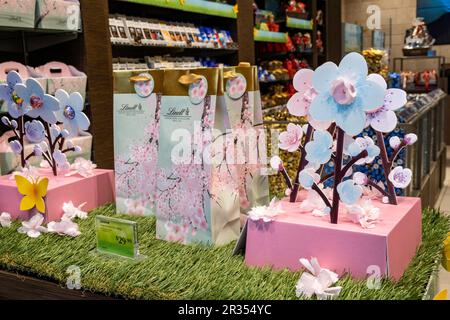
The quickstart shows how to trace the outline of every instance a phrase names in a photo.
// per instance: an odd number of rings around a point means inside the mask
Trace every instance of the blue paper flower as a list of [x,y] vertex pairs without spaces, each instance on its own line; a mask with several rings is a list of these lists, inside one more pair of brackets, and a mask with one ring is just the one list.
[[5,100],[8,110],[9,114],[14,118],[18,118],[22,116],[32,109],[28,106],[24,105],[22,100],[17,94],[14,89],[16,84],[22,83],[22,79],[18,73],[14,71],[10,71],[7,75],[6,83],[0,85],[0,100]]
[[26,136],[29,141],[33,143],[38,143],[42,142],[45,138],[45,131],[44,126],[41,122],[37,120],[33,120],[33,121],[25,123],[25,130]]
[[346,204],[349,205],[356,203],[361,197],[364,190],[351,179],[349,179],[343,182],[342,182],[337,186],[337,190],[340,197],[340,200]]
[[15,154],[20,154],[22,152],[23,148],[21,144],[18,140],[14,140],[9,143],[12,150]]
[[88,118],[82,111],[84,107],[83,97],[77,92],[72,93],[69,95],[64,89],[60,89],[56,91],[55,96],[59,101],[60,108],[56,113],[57,120],[63,123],[65,129],[69,130],[70,136],[74,136],[78,135],[79,130],[85,131],[89,128],[90,122]]
[[323,164],[327,163],[330,159],[332,153],[333,139],[331,135],[328,131],[322,131],[316,130],[314,133],[313,140],[306,144],[305,148],[306,152],[306,158],[310,163],[319,164]]
[[26,84],[19,83],[14,86],[14,89],[17,94],[23,101],[23,105],[27,107],[31,107],[30,111],[28,111],[27,115],[33,118],[41,117],[45,121],[51,124],[57,123],[57,120],[54,112],[59,110],[59,105],[58,100],[54,97],[50,95],[44,93],[44,90],[39,83],[39,82],[31,78],[26,80]]
[[304,168],[299,174],[299,181],[298,181],[302,187],[306,189],[310,189],[313,185],[315,183],[319,183],[320,181],[320,175],[316,172],[314,168]]
[[354,52],[346,55],[338,66],[331,62],[326,63],[317,68],[313,76],[313,83],[314,89],[318,92],[318,96],[311,102],[310,113],[313,118],[318,121],[333,121],[348,134],[354,136],[358,134],[364,129],[366,122],[366,111],[374,110],[383,105],[386,90],[375,81],[367,79],[368,71],[367,64],[363,56]]

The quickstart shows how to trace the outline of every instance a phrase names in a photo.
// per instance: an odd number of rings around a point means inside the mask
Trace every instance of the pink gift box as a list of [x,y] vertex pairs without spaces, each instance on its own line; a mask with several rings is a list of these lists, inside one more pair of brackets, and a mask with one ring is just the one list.
[[364,278],[369,274],[373,274],[378,265],[381,276],[385,275],[397,280],[401,277],[414,256],[421,242],[421,198],[399,197],[397,206],[386,204],[373,200],[373,204],[380,209],[380,220],[374,229],[364,229],[359,225],[345,220],[345,214],[340,215],[338,224],[331,224],[328,217],[316,217],[309,213],[300,213],[298,209],[300,203],[291,203],[286,199],[282,200],[281,206],[285,213],[278,215],[273,222],[252,221],[248,218],[248,225],[245,262],[250,266],[270,266],[276,269],[282,269],[287,268],[293,271],[301,269],[300,258],[307,258],[316,257],[322,267],[332,270],[341,275],[345,272],[349,272],[355,278]]
[[[113,170],[95,169],[93,176],[85,178],[77,174],[69,177],[62,175],[54,177],[49,169],[40,169],[41,177],[49,177],[49,183],[45,199],[46,207],[46,217],[47,221],[59,221],[63,213],[63,203],[72,201],[75,207],[85,202],[87,203],[81,208],[85,211],[94,209],[105,204],[114,202],[115,198],[114,181],[114,174]],[[31,217],[33,209],[29,211],[21,211],[18,207],[23,196],[18,192],[15,179],[11,179],[11,174],[4,176],[0,176],[0,212],[6,212],[10,213],[13,219],[27,219]]]

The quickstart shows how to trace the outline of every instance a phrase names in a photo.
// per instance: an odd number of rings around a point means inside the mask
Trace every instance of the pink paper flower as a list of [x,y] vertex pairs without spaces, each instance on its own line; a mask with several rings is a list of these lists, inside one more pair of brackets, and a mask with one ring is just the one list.
[[300,69],[295,75],[293,81],[293,85],[297,92],[288,100],[287,107],[290,113],[295,116],[303,116],[307,117],[308,122],[316,129],[323,130],[327,129],[332,123],[328,121],[317,121],[312,118],[309,113],[309,109],[312,101],[317,95],[317,93],[314,89],[312,83],[312,78],[315,71],[308,69]]
[[282,149],[291,152],[297,151],[301,143],[302,135],[303,137],[303,132],[301,126],[290,123],[287,127],[287,131],[281,133],[279,137],[280,142],[278,146]]
[[390,173],[388,177],[391,182],[393,183],[394,187],[403,189],[407,187],[410,184],[412,176],[412,172],[411,170],[407,168],[403,168],[402,166],[396,166]]
[[375,227],[380,215],[379,208],[375,207],[370,200],[360,200],[358,203],[347,207],[347,217],[351,222],[355,223],[360,224],[362,228],[370,229]]
[[342,288],[339,286],[332,287],[339,279],[337,274],[327,269],[320,266],[316,258],[312,257],[310,261],[304,258],[300,258],[300,263],[307,269],[302,274],[296,286],[296,293],[297,297],[303,296],[310,299],[315,294],[318,300],[332,299],[338,296]]
[[416,142],[418,138],[416,134],[412,133],[410,133],[405,135],[404,140],[405,141],[407,145],[411,145],[415,143]]
[[352,82],[349,81],[343,78],[339,78],[335,80],[334,80],[331,85],[331,95],[338,104],[345,105],[351,104],[355,99],[356,97],[356,91],[355,87]]
[[406,92],[400,89],[388,89],[385,97],[383,106],[376,110],[372,112],[367,112],[367,121],[373,129],[385,133],[390,132],[396,128],[397,124],[397,117],[394,111],[404,106],[407,102],[406,97]]

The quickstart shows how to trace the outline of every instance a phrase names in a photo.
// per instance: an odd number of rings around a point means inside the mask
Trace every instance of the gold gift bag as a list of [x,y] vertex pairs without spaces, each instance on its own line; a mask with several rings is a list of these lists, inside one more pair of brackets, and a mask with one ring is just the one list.
[[165,70],[164,75],[164,88],[161,103],[160,134],[160,146],[158,160],[159,174],[157,184],[157,224],[156,228],[157,238],[186,244],[193,243],[201,243],[222,245],[236,239],[239,234],[239,206],[234,169],[224,161],[226,150],[224,135],[228,122],[225,110],[217,107],[217,97],[221,95],[222,88],[219,84],[219,68],[202,68],[190,70]]
[[116,204],[117,212],[135,215],[153,215],[155,211],[155,203],[157,167],[159,120],[160,107],[164,73],[160,70],[136,70],[132,71],[114,71],[114,101],[113,105],[114,119],[114,145],[116,192]]
[[235,162],[237,167],[238,177],[238,185],[241,213],[247,213],[253,206],[267,205],[269,201],[269,194],[267,170],[267,156],[265,132],[263,127],[261,101],[256,67],[250,65],[242,62],[239,66],[224,68],[224,81],[223,85],[225,89],[224,100],[229,116],[235,139]]

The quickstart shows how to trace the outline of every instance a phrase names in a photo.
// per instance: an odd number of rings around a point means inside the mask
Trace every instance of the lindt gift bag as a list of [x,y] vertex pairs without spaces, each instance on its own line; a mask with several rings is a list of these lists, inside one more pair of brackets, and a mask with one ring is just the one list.
[[132,71],[114,71],[114,144],[116,191],[116,207],[118,212],[136,215],[153,215],[155,211],[155,200],[157,168],[159,117],[164,72],[160,70],[136,70]]
[[223,86],[225,87],[224,99],[235,139],[234,141],[235,147],[239,192],[241,212],[245,213],[255,206],[267,205],[269,201],[269,196],[268,177],[266,172],[267,162],[267,156],[265,132],[262,121],[262,114],[261,101],[256,67],[251,66],[242,62],[239,66],[224,68]]
[[212,68],[203,68],[190,70],[167,70],[164,74],[164,89],[161,104],[160,131],[160,147],[158,157],[157,204],[157,219],[156,232],[157,238],[186,244],[198,243],[222,245],[238,238],[240,229],[240,214],[234,166],[228,164],[225,157],[227,143],[224,139],[228,122],[225,109],[217,108],[216,100],[221,89],[218,82],[220,69]]

